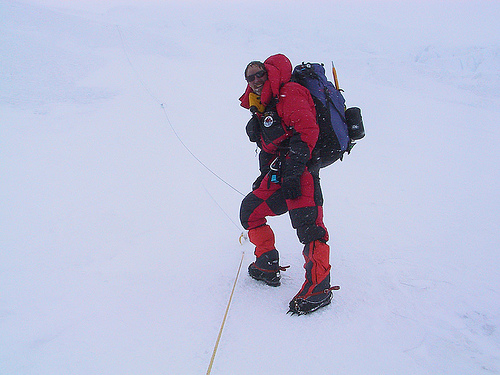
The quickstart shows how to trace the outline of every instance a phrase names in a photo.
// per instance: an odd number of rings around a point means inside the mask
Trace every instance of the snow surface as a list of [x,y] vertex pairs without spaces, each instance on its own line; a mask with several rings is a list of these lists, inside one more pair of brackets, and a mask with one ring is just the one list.
[[[499,171],[500,129],[500,3],[495,1],[318,1],[314,2],[248,1],[21,1],[0,0],[0,195],[0,375],[115,374],[199,374],[206,373],[242,254],[244,261],[211,374],[500,374]],[[331,233],[332,282],[341,286],[332,305],[307,317],[286,316],[287,304],[303,283],[302,250],[286,216],[271,219],[284,265],[290,264],[280,288],[270,288],[250,280],[245,270],[253,257],[251,244],[239,245],[238,209],[242,196],[210,173],[182,146],[173,129],[196,157],[235,189],[246,194],[258,172],[254,149],[243,130],[249,116],[236,100],[244,90],[243,70],[248,60],[264,59],[275,53],[285,53],[293,63],[334,60],[348,105],[362,107],[367,135],[344,161],[322,171],[326,223]]]

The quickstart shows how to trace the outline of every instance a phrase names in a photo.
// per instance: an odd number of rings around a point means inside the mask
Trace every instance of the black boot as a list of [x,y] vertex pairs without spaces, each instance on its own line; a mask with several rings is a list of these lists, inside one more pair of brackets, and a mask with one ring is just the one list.
[[289,305],[289,309],[288,313],[302,315],[304,315],[315,311],[322,307],[326,306],[331,303],[332,298],[333,294],[330,289],[326,289],[325,291],[318,294],[314,294],[304,298],[300,297],[295,297],[290,301]]
[[248,268],[249,275],[253,278],[257,280],[264,281],[267,285],[272,286],[279,286],[281,277],[280,272],[279,259],[279,255],[277,250],[271,250],[258,257],[255,262],[251,263]]
[[[308,294],[302,296],[300,291],[289,303],[289,309],[288,313],[302,315],[304,315],[315,311],[322,307],[326,306],[330,304],[333,297],[332,290],[339,290],[341,286],[331,286],[333,287],[328,287],[321,290],[317,290],[320,288],[315,288],[315,292]],[[317,286],[320,287],[326,283],[322,283]],[[328,279],[328,286],[329,284],[329,277]]]

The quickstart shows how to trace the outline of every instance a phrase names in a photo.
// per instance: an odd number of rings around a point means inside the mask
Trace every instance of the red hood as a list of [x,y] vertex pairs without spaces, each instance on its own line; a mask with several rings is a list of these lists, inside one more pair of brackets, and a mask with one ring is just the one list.
[[[261,96],[261,102],[266,106],[272,98],[277,96],[281,87],[290,80],[292,72],[292,66],[290,61],[284,54],[276,54],[265,60],[264,64],[268,74],[268,79],[264,85]],[[248,109],[249,107],[249,101],[248,96],[252,91],[249,85],[247,85],[246,91],[240,98],[241,106]]]

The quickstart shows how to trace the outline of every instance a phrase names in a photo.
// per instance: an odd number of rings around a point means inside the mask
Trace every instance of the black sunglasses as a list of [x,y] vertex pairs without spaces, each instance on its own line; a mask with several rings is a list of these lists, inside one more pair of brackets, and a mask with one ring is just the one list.
[[260,70],[260,71],[253,74],[247,76],[246,78],[247,82],[253,82],[255,78],[262,78],[267,72],[264,70]]

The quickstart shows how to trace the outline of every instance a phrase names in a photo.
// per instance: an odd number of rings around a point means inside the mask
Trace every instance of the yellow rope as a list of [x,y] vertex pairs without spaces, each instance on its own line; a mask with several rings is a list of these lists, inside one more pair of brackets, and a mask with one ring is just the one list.
[[234,292],[239,275],[241,268],[244,256],[244,252],[242,252],[242,256],[240,262],[236,276],[230,296],[223,319],[218,335],[213,352],[208,369],[206,374],[208,375],[210,374],[218,347],[221,337],[222,333],[228,313]]

